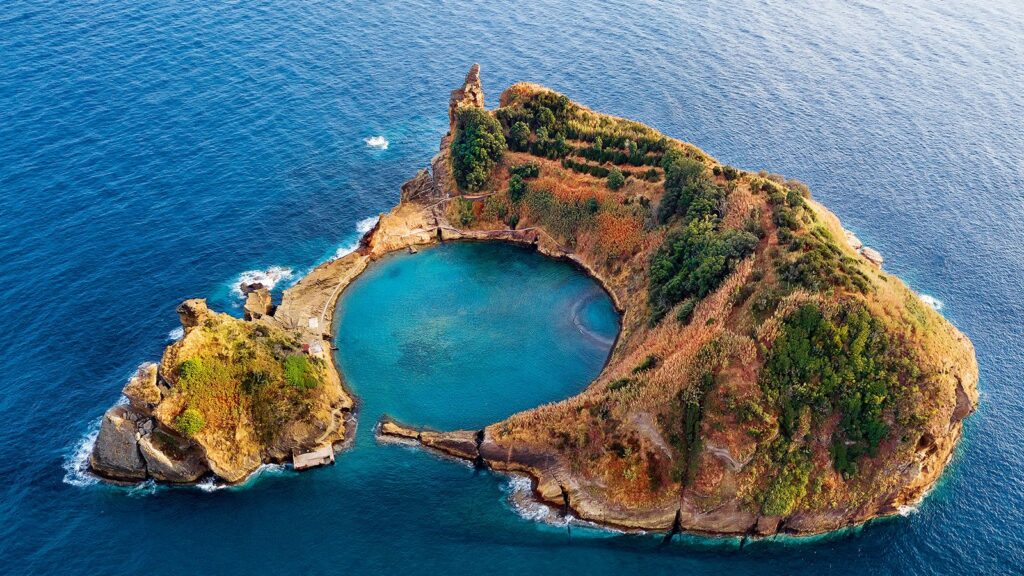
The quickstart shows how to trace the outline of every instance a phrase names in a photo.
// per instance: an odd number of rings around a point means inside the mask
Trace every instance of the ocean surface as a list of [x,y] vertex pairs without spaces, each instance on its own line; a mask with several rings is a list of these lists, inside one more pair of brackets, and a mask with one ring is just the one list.
[[[1024,280],[1024,5],[1014,0],[623,2],[297,2],[178,3],[141,1],[5,0],[0,12],[0,574],[454,574],[511,573],[847,574],[1024,573]],[[402,446],[378,446],[371,437],[374,416],[385,411],[423,424],[475,426],[523,407],[572,394],[601,368],[601,342],[615,323],[599,296],[580,304],[592,285],[566,265],[523,261],[508,271],[453,247],[386,261],[354,285],[341,303],[343,317],[366,333],[341,332],[340,339],[368,352],[343,368],[366,405],[354,448],[334,466],[301,474],[271,468],[241,488],[114,488],[93,482],[76,468],[99,419],[139,363],[157,359],[178,326],[174,307],[187,297],[207,297],[215,308],[240,313],[239,279],[261,277],[285,287],[317,263],[347,250],[377,214],[396,203],[400,184],[428,163],[447,127],[447,97],[473,62],[480,62],[489,106],[514,81],[542,82],[599,111],[636,119],[698,145],[728,164],[798,177],[851,229],[886,256],[886,268],[943,305],[941,311],[975,342],[981,371],[981,406],[942,481],[917,510],[846,533],[811,541],[763,540],[740,547],[736,540],[684,537],[662,548],[656,535],[628,535],[537,521],[542,512],[509,504],[521,484]],[[497,330],[492,350],[484,340],[422,341],[429,333],[402,333],[394,313],[375,324],[388,296],[418,299],[401,276],[444,287],[445,271],[516,275],[526,284],[568,283],[545,299],[579,313],[587,330],[573,332],[530,302],[516,310],[495,309],[497,293],[428,294],[439,310],[478,310],[474,330]],[[511,354],[543,353],[533,370],[554,375],[519,388],[501,368]],[[574,350],[536,347],[561,333]],[[369,339],[387,338],[403,345],[383,350]],[[502,325],[505,313],[521,314],[518,325]]]

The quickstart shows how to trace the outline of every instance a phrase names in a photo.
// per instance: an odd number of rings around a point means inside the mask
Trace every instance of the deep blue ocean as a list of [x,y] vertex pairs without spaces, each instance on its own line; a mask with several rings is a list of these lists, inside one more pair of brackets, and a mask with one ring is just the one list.
[[[184,2],[5,0],[0,12],[0,574],[471,574],[622,573],[843,574],[1024,573],[1024,295],[1024,5],[1014,0],[872,2],[860,1],[557,2]],[[138,363],[157,359],[177,324],[174,308],[185,297],[208,297],[212,306],[239,314],[238,279],[270,274],[281,289],[314,265],[349,247],[374,216],[397,202],[399,185],[429,161],[447,127],[447,97],[473,62],[480,62],[489,106],[507,85],[522,79],[545,84],[597,110],[639,120],[701,147],[726,163],[798,177],[863,240],[885,254],[887,269],[943,303],[942,312],[975,342],[981,371],[981,406],[943,479],[916,512],[817,541],[765,540],[739,547],[737,540],[687,537],[661,548],[656,535],[632,536],[538,522],[509,503],[510,481],[402,446],[378,446],[371,437],[374,416],[389,411],[423,423],[472,425],[578,391],[601,368],[601,341],[616,320],[588,281],[565,264],[533,263],[546,271],[496,270],[486,250],[469,259],[450,252],[385,262],[344,296],[340,339],[369,352],[344,367],[366,411],[353,448],[335,466],[301,474],[271,469],[241,489],[110,488],[76,473],[77,454]],[[503,324],[489,295],[433,300],[436,309],[477,310],[476,331],[498,330],[490,348],[456,340],[440,326],[434,339],[373,323],[375,305],[404,290],[384,269],[444,284],[446,270],[517,274],[524,281],[554,286],[550,306],[568,306],[591,324],[568,349],[545,350],[533,369],[551,378],[538,387],[488,386],[504,360],[487,354],[520,355],[524,325],[555,341],[573,331],[528,306],[519,325]],[[453,378],[428,360],[442,357],[465,378]],[[397,341],[404,356],[368,354]],[[386,151],[365,144],[374,135],[390,141]]]

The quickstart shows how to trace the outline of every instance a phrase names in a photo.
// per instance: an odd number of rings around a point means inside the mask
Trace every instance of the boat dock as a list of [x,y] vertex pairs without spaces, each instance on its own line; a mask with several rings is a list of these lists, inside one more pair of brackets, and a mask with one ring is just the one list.
[[302,453],[297,453],[293,451],[293,466],[295,470],[302,470],[334,463],[334,451],[332,445],[326,445],[310,452]]

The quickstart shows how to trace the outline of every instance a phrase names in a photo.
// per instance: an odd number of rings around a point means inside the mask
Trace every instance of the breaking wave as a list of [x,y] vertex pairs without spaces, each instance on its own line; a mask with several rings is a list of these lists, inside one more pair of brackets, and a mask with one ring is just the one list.
[[919,294],[920,299],[927,305],[937,311],[943,310],[944,303],[940,300],[930,295],[925,294],[921,293],[923,294]]
[[555,509],[538,501],[534,496],[531,477],[515,474],[509,474],[507,483],[502,490],[506,492],[508,505],[522,518],[549,526],[562,528],[569,527],[584,529],[588,535],[600,537],[625,533],[621,531],[576,518],[571,514],[563,516]]
[[194,485],[195,488],[208,493],[216,492],[225,489],[234,488],[238,489],[247,487],[251,485],[259,478],[265,475],[277,475],[286,471],[288,467],[283,464],[263,464],[244,481],[240,484],[234,485],[221,482],[212,476],[207,477]]
[[533,494],[532,481],[529,477],[520,475],[510,475],[507,485],[507,502],[517,514],[525,519],[557,526],[566,526],[569,522],[571,517],[562,517],[552,508],[536,500]]
[[65,471],[63,482],[71,486],[84,487],[96,484],[101,480],[89,471],[89,459],[98,436],[102,418],[99,418],[92,423],[84,436],[80,439],[71,452],[66,458],[62,466]]
[[331,259],[334,260],[345,256],[355,251],[359,247],[359,243],[363,236],[375,226],[379,220],[379,216],[373,216],[359,220],[356,224],[357,237],[352,241],[345,244],[337,249]]
[[364,139],[364,142],[368,147],[381,150],[387,150],[390,142],[382,135],[369,137]]
[[241,273],[232,288],[236,296],[240,298],[244,296],[241,289],[241,284],[247,284],[260,283],[270,291],[280,282],[289,280],[293,278],[294,274],[291,268],[276,266],[272,266],[264,270],[250,270]]
[[184,328],[179,326],[168,332],[167,339],[171,342],[175,342],[182,339],[184,336]]

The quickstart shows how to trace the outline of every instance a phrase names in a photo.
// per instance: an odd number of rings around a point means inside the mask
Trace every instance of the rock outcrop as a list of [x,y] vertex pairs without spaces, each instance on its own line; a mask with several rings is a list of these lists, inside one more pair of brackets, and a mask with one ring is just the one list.
[[[130,403],[107,411],[90,461],[96,473],[123,482],[150,477],[167,482],[190,482],[208,473],[238,483],[263,462],[280,461],[349,439],[354,406],[326,349],[338,294],[377,257],[408,247],[455,239],[496,240],[529,244],[548,255],[571,260],[598,278],[622,313],[622,329],[603,372],[579,395],[515,415],[479,430],[418,431],[385,418],[377,427],[379,437],[409,442],[503,472],[530,475],[536,498],[564,514],[619,528],[751,535],[819,533],[858,524],[916,502],[934,484],[952,457],[965,419],[977,406],[978,367],[970,341],[896,278],[881,270],[881,258],[845,233],[837,218],[812,199],[805,187],[721,165],[701,150],[636,123],[592,112],[540,86],[519,83],[499,99],[513,115],[540,117],[554,130],[573,124],[575,133],[548,134],[546,153],[511,152],[491,170],[493,192],[455,204],[449,131],[431,165],[402,186],[401,200],[361,241],[358,251],[320,265],[284,293],[275,311],[259,286],[247,291],[246,322],[211,312],[203,299],[187,300],[178,309],[186,337],[168,347],[159,366],[144,366],[124,389]],[[650,269],[656,255],[668,267],[665,238],[680,239],[693,199],[667,189],[665,157],[696,173],[703,226],[689,231],[742,255],[725,265],[691,246],[701,278],[687,277],[688,268],[675,271],[674,288],[687,298],[670,302],[655,316]],[[813,359],[820,367],[871,350],[870,358],[831,371],[845,375],[815,391],[824,370],[811,371],[796,382],[777,383],[796,372],[765,373],[824,355],[815,346],[777,345],[793,321],[792,342],[811,338],[799,330],[820,330],[829,336],[815,341],[845,347],[848,334],[862,335],[841,352]],[[459,107],[485,105],[477,65],[448,103],[452,122]],[[538,198],[512,198],[507,191],[511,168],[534,164],[524,195],[540,180]],[[629,174],[621,189],[610,191],[600,169],[611,160]],[[284,362],[316,368],[292,388],[282,384]],[[602,133],[601,163],[587,163]],[[209,398],[244,398],[238,405],[218,406]],[[866,363],[886,378],[857,376]],[[795,356],[769,363],[778,349]],[[663,203],[676,213],[655,218]],[[552,206],[552,214],[536,213],[540,206]],[[557,154],[576,155],[562,163]]]
[[199,446],[173,433],[159,429],[139,439],[139,448],[145,462],[148,475],[158,481],[170,483],[189,483],[196,482],[210,471],[202,450]]
[[[211,474],[228,483],[241,482],[265,462],[281,462],[314,448],[330,447],[346,439],[351,425],[352,402],[324,349],[322,332],[307,320],[299,328],[291,317],[284,326],[274,317],[268,291],[262,287],[249,290],[245,321],[210,311],[204,299],[190,299],[177,308],[186,335],[166,349],[160,364],[144,364],[123,388],[129,404],[112,407],[105,415],[90,459],[91,469],[100,476],[125,483],[149,478],[168,483],[191,483]],[[335,287],[320,285],[319,290],[299,294],[314,297],[316,308],[324,307],[336,297]],[[295,298],[288,297],[288,313],[294,313]],[[223,404],[225,399],[238,401],[236,407]]]
[[[568,143],[569,162],[558,162],[559,150],[514,152],[492,173],[497,218],[475,203],[473,217],[460,213],[461,228],[446,220],[459,206],[434,215],[440,237],[525,242],[552,256],[571,259],[600,280],[623,313],[622,330],[603,373],[580,395],[515,415],[480,430],[433,431],[410,428],[385,418],[376,429],[379,438],[408,442],[499,471],[531,476],[536,499],[579,518],[619,528],[746,535],[815,534],[858,524],[915,503],[933,485],[953,455],[964,421],[977,407],[977,366],[971,342],[898,280],[881,269],[883,257],[843,229],[835,217],[811,198],[805,186],[764,174],[745,173],[720,164],[696,148],[629,121],[597,114],[535,84],[516,84],[500,96],[505,118],[547,115],[548,141],[576,137],[550,132],[572,121],[578,141]],[[633,166],[613,159],[639,155],[642,165],[657,166],[671,150],[703,164],[705,185],[720,192],[709,232],[756,233],[753,250],[724,279],[684,302],[690,309],[651,319],[649,264],[663,238],[678,232],[684,219],[666,218],[650,231],[651,212],[665,197],[664,174],[656,167],[639,177]],[[877,370],[890,370],[884,393],[858,391],[878,383],[843,381],[849,392],[829,388],[811,403],[788,389],[765,391],[776,382],[762,376],[778,336],[799,309],[812,311],[846,330],[857,329],[886,344],[871,354]],[[503,189],[512,167],[529,162],[536,165],[548,195],[524,210]],[[574,229],[554,215],[534,213],[541,200],[557,205],[561,194],[580,203],[591,196],[605,220]],[[450,132],[432,163],[435,184],[448,197],[458,195],[451,177]],[[450,120],[461,105],[484,105],[476,67],[449,101]],[[609,194],[600,171],[610,158],[631,174],[621,192]],[[599,227],[615,222],[606,231],[618,243],[628,229],[648,238],[617,254],[607,252]],[[409,193],[392,213],[413,221],[415,195]],[[379,252],[396,249],[402,242],[382,238],[369,241]],[[601,162],[592,162],[594,141],[605,133]],[[871,401],[872,417],[860,409],[846,415],[847,406],[859,406]],[[799,387],[813,392],[818,375],[810,375]],[[425,187],[427,176],[422,171],[408,189]],[[888,350],[915,363],[911,370]],[[623,133],[630,136],[622,146],[612,145]],[[516,230],[510,230],[508,213],[515,214]],[[858,317],[866,328],[843,323]],[[846,351],[830,358],[842,363]]]
[[100,429],[90,460],[91,469],[105,477],[118,481],[138,481],[147,478],[146,464],[139,450],[140,427],[147,419],[140,418],[140,415],[129,407],[119,405],[111,408],[104,414]]
[[246,296],[246,300],[243,308],[245,321],[257,320],[265,316],[272,314],[273,308],[270,292],[265,288],[261,287],[251,291]]
[[430,202],[439,199],[441,191],[428,169],[421,169],[415,177],[406,182],[401,187],[400,202]]
[[484,107],[484,94],[480,78],[480,68],[479,64],[473,64],[468,73],[464,81],[463,86],[451,92],[449,104],[449,115],[450,127],[454,127],[456,112],[458,108],[463,106]]

